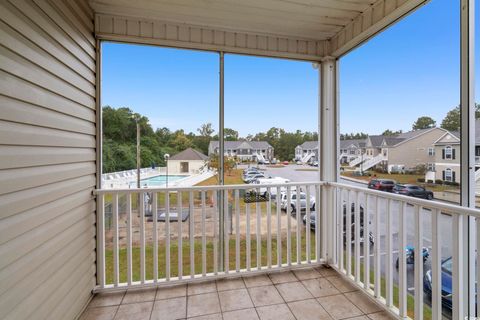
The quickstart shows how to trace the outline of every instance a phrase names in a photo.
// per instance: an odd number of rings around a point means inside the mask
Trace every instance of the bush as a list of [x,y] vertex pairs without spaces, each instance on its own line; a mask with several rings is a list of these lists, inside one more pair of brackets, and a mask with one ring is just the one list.
[[451,182],[451,185],[454,186],[458,186],[461,185],[457,182]]
[[443,184],[449,186],[452,184],[451,182],[447,181],[443,181]]
[[439,179],[436,179],[435,181],[435,185],[436,184],[442,185],[443,184],[443,180]]
[[418,177],[417,182],[422,183],[426,182],[425,181],[425,179],[423,178],[419,178]]
[[432,184],[435,182],[432,180],[427,180],[427,183]]

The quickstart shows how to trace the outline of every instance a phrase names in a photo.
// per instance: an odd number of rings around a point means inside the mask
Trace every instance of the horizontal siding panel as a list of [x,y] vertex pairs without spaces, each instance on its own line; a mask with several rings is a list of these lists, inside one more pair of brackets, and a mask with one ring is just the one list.
[[[5,319],[30,319],[33,317],[37,318],[37,310],[43,303],[46,300],[67,282],[70,290],[76,285],[80,283],[83,276],[87,271],[91,273],[94,267],[92,263],[93,257],[93,252],[90,247],[86,246],[84,250],[77,253],[73,259],[67,260],[65,264],[58,266],[54,269],[55,273],[50,276],[47,280],[35,287],[30,289],[27,293],[28,295],[25,299],[18,301],[18,304],[11,306],[6,306],[3,312],[7,313]],[[58,304],[60,299],[58,299],[54,305],[46,305],[50,311]],[[28,305],[30,308],[24,308],[24,305]],[[62,292],[62,296],[66,294],[66,292]],[[55,290],[51,291],[53,287]]]
[[15,8],[6,2],[0,2],[0,11],[2,11],[2,15],[0,15],[0,19],[26,38],[27,38],[45,51],[49,53],[59,61],[63,63],[71,69],[89,81],[93,86],[95,83],[95,70],[89,68],[82,63],[73,55],[53,39],[52,36],[40,29],[31,21],[22,14]]
[[48,109],[71,115],[71,116],[86,120],[93,123],[95,122],[95,111],[88,107],[83,106],[70,100],[66,100],[65,98],[29,82],[21,79],[15,76],[0,70],[0,94],[24,101],[34,105],[41,106]]
[[49,165],[70,163],[90,161],[94,162],[96,157],[94,148],[65,148],[51,147],[13,146],[4,146],[0,145],[0,169],[8,169],[29,167]]
[[41,107],[35,106],[31,104],[0,95],[0,109],[3,111],[0,114],[0,120],[29,124],[55,129],[75,132],[94,136],[96,132],[95,124],[91,122],[77,118]]
[[43,166],[16,169],[0,170],[0,195],[48,184],[66,180],[87,175],[94,174],[96,170],[95,164],[91,162],[78,162],[80,163]]
[[17,145],[46,146],[95,148],[95,137],[93,136],[82,134],[41,127],[34,127],[29,125],[14,123],[0,120],[0,144],[10,145],[13,141]]
[[[44,13],[47,16],[65,33],[87,54],[93,59],[95,59],[95,52],[94,45],[86,40],[80,31],[76,28],[71,25],[71,23],[66,20],[61,12],[57,11],[57,9],[49,4],[46,0],[33,0],[35,3]],[[77,23],[77,25],[81,25],[81,23]]]
[[55,200],[67,195],[89,188],[94,188],[96,181],[94,175],[91,175],[51,184],[35,188],[28,189],[5,195],[0,195],[0,219],[8,217],[23,211],[31,209],[41,205]]
[[50,35],[61,45],[65,48],[91,70],[95,71],[95,63],[94,61],[95,55],[92,56],[87,53],[77,44],[59,27],[35,5],[31,1],[21,0],[9,1],[12,4],[40,28]]
[[17,32],[3,22],[0,22],[0,37],[2,45],[19,55],[37,65],[45,69],[59,78],[70,83],[90,96],[95,97],[95,89],[90,82],[72,70],[60,61],[53,59],[48,52],[44,51],[32,42],[22,36]]
[[0,170],[9,169],[31,167],[38,166],[73,163],[80,162],[95,161],[95,149],[79,148],[67,148],[45,147],[17,146],[4,146],[0,145]]
[[[76,242],[81,238],[86,243],[94,238],[94,228],[92,228],[94,221],[93,215],[90,217],[86,217],[78,223],[65,230],[55,238],[44,243],[32,252],[28,256],[24,256],[0,271],[0,282],[3,287],[10,288],[23,279],[34,272],[49,261],[62,256],[64,257],[63,262],[68,261],[65,258],[65,249]],[[4,291],[8,294],[8,290]]]
[[[0,224],[0,245],[17,237],[49,221],[50,221],[71,210],[93,200],[93,196],[90,189],[86,189],[82,191],[81,190],[65,196],[59,199],[9,217],[2,220]],[[0,286],[0,294],[2,289]]]
[[5,48],[0,46],[0,55],[2,56],[2,60],[0,64],[0,69],[27,81],[34,83],[61,96],[76,102],[84,106],[91,106],[95,104],[94,97],[76,88],[62,79],[55,76],[36,65]]

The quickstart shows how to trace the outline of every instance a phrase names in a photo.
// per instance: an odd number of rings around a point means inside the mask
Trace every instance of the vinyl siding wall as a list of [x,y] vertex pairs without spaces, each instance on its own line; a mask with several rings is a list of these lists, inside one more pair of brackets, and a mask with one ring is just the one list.
[[93,14],[86,1],[68,0],[1,0],[0,5],[0,296],[0,319],[74,319],[82,310],[90,298],[95,282],[95,202],[92,194],[96,179],[96,139],[95,84],[96,56],[93,19]]

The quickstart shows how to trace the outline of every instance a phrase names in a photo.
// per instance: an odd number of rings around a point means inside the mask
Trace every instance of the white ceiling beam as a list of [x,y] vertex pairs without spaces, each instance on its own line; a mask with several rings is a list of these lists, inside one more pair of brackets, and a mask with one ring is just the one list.
[[329,40],[329,55],[335,57],[339,57],[347,53],[362,44],[381,31],[394,23],[407,14],[428,2],[430,0],[379,0],[373,4],[370,8],[365,11]]

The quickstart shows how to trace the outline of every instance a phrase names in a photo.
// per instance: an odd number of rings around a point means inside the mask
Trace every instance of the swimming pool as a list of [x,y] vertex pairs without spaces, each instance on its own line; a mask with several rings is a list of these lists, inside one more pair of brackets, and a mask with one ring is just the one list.
[[[166,185],[167,176],[165,175],[160,175],[152,177],[146,179],[142,179],[140,182],[142,187],[147,186],[151,187],[164,186]],[[168,183],[172,182],[185,178],[190,177],[187,175],[168,175]],[[133,186],[135,186],[137,182],[133,182]]]

